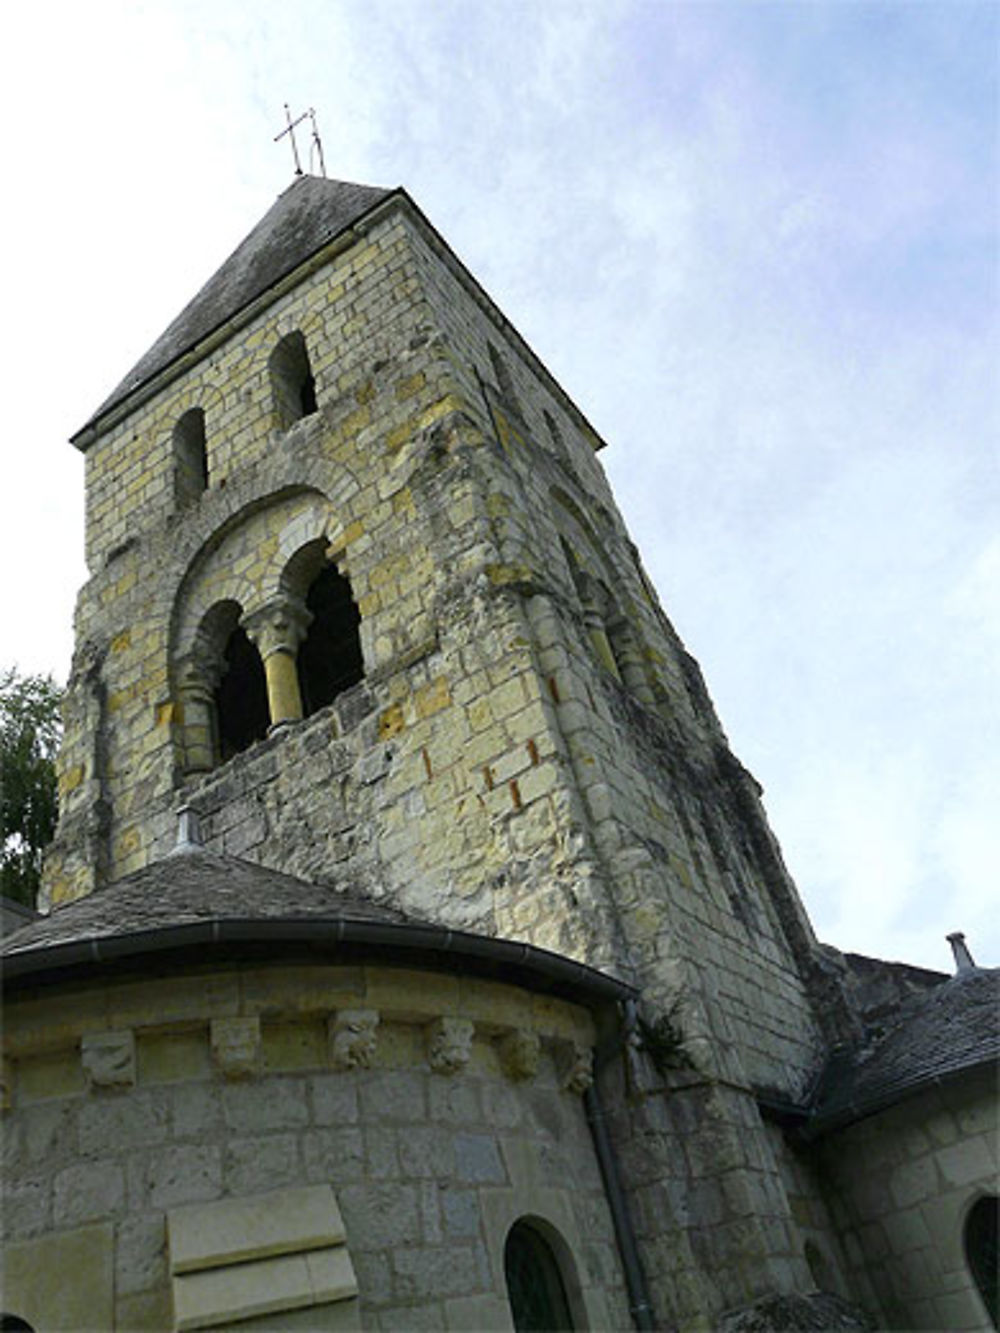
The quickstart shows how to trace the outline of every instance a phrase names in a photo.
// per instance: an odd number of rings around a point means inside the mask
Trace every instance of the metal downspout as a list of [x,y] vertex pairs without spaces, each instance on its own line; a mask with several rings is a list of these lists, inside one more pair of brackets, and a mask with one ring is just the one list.
[[[583,1103],[611,1212],[617,1243],[623,1266],[631,1315],[636,1328],[645,1331],[657,1328],[626,1197],[622,1187],[617,1162],[606,1127],[606,1118],[595,1081],[583,1094]],[[634,1023],[635,1000],[625,1000],[626,1022],[627,1029]]]

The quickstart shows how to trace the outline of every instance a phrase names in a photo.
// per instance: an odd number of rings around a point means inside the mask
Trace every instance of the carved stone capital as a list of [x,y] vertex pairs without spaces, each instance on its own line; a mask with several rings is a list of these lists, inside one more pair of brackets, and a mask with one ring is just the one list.
[[91,1088],[102,1088],[123,1090],[134,1086],[136,1081],[136,1056],[134,1032],[130,1029],[84,1034],[81,1044],[81,1061],[86,1079]]
[[313,618],[303,601],[290,596],[281,596],[243,617],[240,623],[256,646],[264,662],[275,652],[283,652],[293,656],[304,637]]
[[259,1017],[226,1017],[212,1020],[210,1027],[212,1055],[216,1066],[225,1078],[231,1080],[251,1078],[259,1073],[261,1065],[261,1033]]
[[223,674],[225,663],[222,650],[201,637],[195,639],[189,652],[177,662],[175,668],[177,687],[182,698],[203,701],[210,700],[214,690]]
[[427,1031],[427,1047],[428,1059],[431,1069],[438,1073],[452,1075],[463,1069],[469,1062],[474,1031],[474,1025],[470,1020],[451,1017],[441,1017],[429,1025]]
[[538,1069],[540,1054],[540,1040],[537,1034],[529,1029],[515,1029],[501,1038],[498,1044],[499,1055],[502,1067],[507,1076],[515,1080],[524,1080],[534,1077]]
[[378,1011],[370,1009],[339,1011],[328,1020],[328,1039],[331,1064],[339,1070],[366,1069],[370,1067],[375,1054],[379,1019]]

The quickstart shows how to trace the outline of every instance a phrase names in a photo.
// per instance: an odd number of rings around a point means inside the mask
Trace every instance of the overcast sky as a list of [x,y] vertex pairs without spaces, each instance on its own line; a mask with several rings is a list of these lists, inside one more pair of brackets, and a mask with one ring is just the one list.
[[66,441],[292,179],[289,149],[271,141],[283,124],[283,102],[317,109],[330,176],[407,188],[609,442],[602,459],[668,614],[701,664],[734,750],[763,783],[769,815],[821,937],[844,948],[949,970],[948,930],[964,929],[978,962],[1000,965],[997,868],[1000,863],[1000,537],[998,533],[998,3],[683,3],[631,0],[455,0],[151,0],[147,3],[55,2],[7,15],[0,72],[5,154],[5,404],[0,530],[0,662],[67,676],[74,592],[82,582],[82,460]]

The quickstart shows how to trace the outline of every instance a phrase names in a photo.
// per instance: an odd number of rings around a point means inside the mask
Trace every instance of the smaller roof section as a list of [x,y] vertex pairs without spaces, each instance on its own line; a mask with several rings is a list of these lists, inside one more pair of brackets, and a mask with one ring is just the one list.
[[853,1048],[835,1051],[824,1069],[809,1122],[803,1129],[807,1138],[817,1137],[864,1118],[936,1084],[996,1063],[1000,1055],[1000,969],[967,969],[925,992],[914,994],[900,1006],[895,1017],[877,1036]]
[[82,448],[87,444],[84,438],[98,421],[131,394],[340,234],[396,191],[303,175],[281,194],[268,212],[107,398],[72,440]]

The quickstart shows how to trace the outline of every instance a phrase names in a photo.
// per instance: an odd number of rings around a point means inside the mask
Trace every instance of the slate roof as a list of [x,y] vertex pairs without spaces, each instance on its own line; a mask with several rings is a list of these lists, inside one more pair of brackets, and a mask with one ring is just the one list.
[[281,194],[264,217],[182,311],[73,438],[77,442],[88,428],[130,394],[310,257],[396,191],[303,175]]
[[1000,1059],[1000,969],[976,969],[958,974],[901,1005],[890,1026],[860,1046],[834,1052],[823,1071],[806,1134],[816,1137],[868,1116],[927,1087],[979,1067],[988,1066]]
[[319,886],[257,864],[191,845],[27,925],[0,942],[0,969],[5,990],[90,973],[105,976],[117,966],[133,971],[155,965],[169,967],[208,955],[273,958],[282,954],[380,959],[389,963],[473,973],[577,1000],[620,1000],[635,993],[631,986],[574,960],[525,943],[452,929],[374,902],[356,891]]
[[358,895],[317,885],[256,864],[199,848],[166,857],[114,883],[38,919],[6,938],[0,952],[5,958],[32,949],[215,920],[257,920],[341,916],[357,920],[398,923],[417,922],[396,909],[381,907]]

